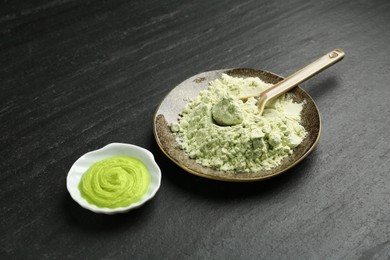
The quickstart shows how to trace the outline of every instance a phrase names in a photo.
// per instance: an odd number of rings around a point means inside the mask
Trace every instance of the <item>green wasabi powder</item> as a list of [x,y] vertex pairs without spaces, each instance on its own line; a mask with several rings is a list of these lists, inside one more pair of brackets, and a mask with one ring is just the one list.
[[82,197],[88,201],[88,203],[93,204],[99,207],[115,208],[128,206],[133,203],[139,201],[146,192],[150,183],[150,176],[146,167],[143,162],[133,157],[121,156],[115,156],[113,157],[99,161],[91,166],[84,175],[83,175],[79,185],[79,189]]
[[218,124],[222,126],[227,126],[236,125],[242,123],[243,119],[243,115],[240,104],[237,98],[234,98],[230,96],[224,96],[213,106],[211,111],[212,113],[212,117],[216,122]]
[[[300,144],[308,133],[300,123],[301,119],[300,113],[304,104],[295,103],[288,94],[283,95],[266,106],[262,116],[257,113],[256,99],[252,97],[245,102],[239,100],[239,96],[245,96],[251,93],[258,93],[272,86],[255,77],[243,78],[238,78],[223,74],[221,78],[210,82],[208,89],[200,92],[198,96],[187,104],[179,116],[178,122],[171,125],[171,130],[175,135],[180,146],[189,156],[201,165],[224,171],[247,172],[254,172],[264,170],[269,170],[281,164],[282,159],[293,153],[293,149]],[[230,122],[228,126],[215,124],[219,120],[225,123]]]

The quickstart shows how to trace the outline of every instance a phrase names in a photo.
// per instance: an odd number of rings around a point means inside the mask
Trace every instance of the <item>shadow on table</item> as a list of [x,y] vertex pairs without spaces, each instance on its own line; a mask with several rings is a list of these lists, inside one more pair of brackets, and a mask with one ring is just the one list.
[[71,225],[76,225],[85,230],[95,233],[110,232],[110,231],[115,232],[116,229],[127,227],[139,225],[148,220],[154,207],[153,204],[153,200],[147,202],[146,204],[139,208],[134,209],[129,212],[111,215],[102,214],[98,214],[85,209],[81,207],[67,194],[66,195],[63,202],[64,214],[67,220],[73,224]]
[[334,77],[327,77],[322,79],[315,84],[310,84],[310,82],[306,83],[303,89],[312,97],[314,101],[322,99],[322,98],[326,98],[326,93],[336,89],[336,88],[340,87],[338,82],[336,78]]
[[206,199],[223,200],[227,200],[251,196],[265,196],[268,194],[282,191],[293,187],[299,184],[306,175],[311,174],[314,159],[315,161],[316,154],[315,149],[312,153],[296,166],[284,173],[280,175],[263,181],[238,183],[236,182],[226,182],[213,180],[193,175],[185,171],[175,164],[163,154],[157,144],[152,144],[151,147],[156,160],[161,169],[163,178],[162,184],[168,183],[192,195],[203,197]]

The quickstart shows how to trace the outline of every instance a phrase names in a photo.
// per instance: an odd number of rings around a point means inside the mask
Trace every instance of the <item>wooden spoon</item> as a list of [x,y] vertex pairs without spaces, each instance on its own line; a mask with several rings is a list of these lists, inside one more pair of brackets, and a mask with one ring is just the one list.
[[[256,97],[258,101],[257,104],[259,110],[259,114],[262,115],[266,104],[269,100],[276,98],[290,90],[299,84],[303,82],[327,68],[331,66],[341,60],[345,55],[345,53],[339,49],[336,49],[325,55],[298,71],[264,91],[262,92]],[[240,97],[240,99],[245,100],[249,98],[249,95],[244,97]]]

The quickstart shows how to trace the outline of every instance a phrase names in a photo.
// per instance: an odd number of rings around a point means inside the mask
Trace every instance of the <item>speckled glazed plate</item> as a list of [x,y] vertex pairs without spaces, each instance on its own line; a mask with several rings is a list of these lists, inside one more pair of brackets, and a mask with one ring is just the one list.
[[200,73],[186,80],[174,88],[164,99],[156,111],[154,118],[154,132],[155,138],[159,146],[165,155],[187,172],[203,177],[223,181],[246,182],[263,180],[280,174],[286,171],[304,159],[313,149],[319,140],[321,128],[320,114],[316,105],[312,98],[302,89],[298,86],[293,89],[289,92],[292,96],[293,100],[297,102],[305,102],[302,112],[302,124],[308,133],[307,137],[303,141],[299,146],[294,149],[294,153],[283,160],[281,165],[270,170],[246,173],[242,172],[225,172],[202,166],[189,157],[182,149],[180,149],[170,128],[171,123],[177,122],[178,116],[190,99],[194,99],[201,90],[207,89],[210,81],[221,78],[222,73],[237,77],[258,77],[265,82],[274,84],[282,80],[283,78],[275,74],[266,71],[251,69],[228,69],[224,70],[218,70]]

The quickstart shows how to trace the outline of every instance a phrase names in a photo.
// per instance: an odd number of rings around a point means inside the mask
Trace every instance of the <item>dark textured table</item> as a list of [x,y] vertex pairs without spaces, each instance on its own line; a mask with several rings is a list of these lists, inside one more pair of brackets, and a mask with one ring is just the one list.
[[[1,135],[0,188],[0,258],[60,259],[64,258],[91,259],[388,259],[390,255],[390,39],[390,1],[385,1],[186,1],[101,1],[41,0],[37,1],[3,1],[0,5],[0,131]],[[224,183],[201,178],[186,173],[166,158],[155,143],[152,130],[154,112],[165,95],[175,86],[190,76],[203,71],[235,67],[259,68],[286,76],[337,47],[347,52],[344,60],[301,85],[314,98],[321,112],[323,127],[320,141],[314,152],[294,168],[275,178],[257,183]],[[163,174],[162,185],[155,198],[137,210],[114,216],[98,215],[83,209],[71,199],[66,189],[66,175],[73,162],[84,153],[101,147],[113,141],[139,145],[153,152]]]

